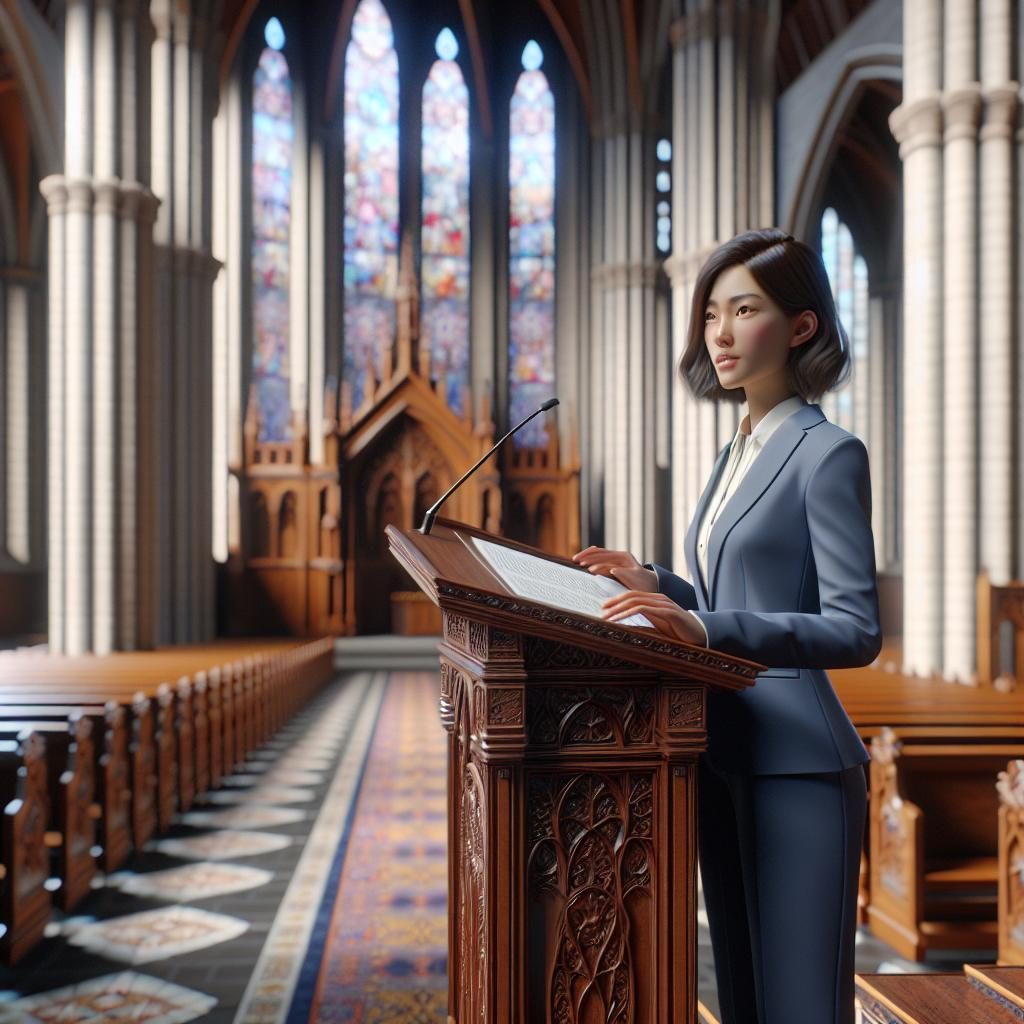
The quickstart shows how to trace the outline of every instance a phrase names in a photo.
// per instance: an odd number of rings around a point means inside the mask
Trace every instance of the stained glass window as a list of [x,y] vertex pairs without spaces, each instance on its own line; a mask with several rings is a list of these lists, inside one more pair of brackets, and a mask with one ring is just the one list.
[[260,415],[259,441],[282,441],[290,437],[289,366],[289,253],[293,132],[292,109],[292,85],[287,61],[283,53],[284,33],[278,18],[270,18],[265,29],[266,46],[260,56],[253,79],[253,227],[252,231],[253,379]]
[[835,407],[832,414],[837,424],[867,439],[867,381],[869,341],[869,314],[867,265],[863,257],[857,252],[851,232],[832,207],[823,212],[821,224],[821,246],[822,256],[832,288],[838,315],[850,338],[852,370],[850,381],[835,394]]
[[460,414],[468,385],[469,327],[469,95],[457,62],[458,42],[450,29],[444,28],[436,40],[437,59],[433,64],[423,88],[422,135],[422,192],[421,327],[423,343],[431,355],[433,377],[447,374],[447,403]]
[[656,144],[656,188],[657,192],[656,207],[656,244],[659,255],[663,256],[668,254],[671,248],[671,233],[672,229],[670,197],[671,179],[670,167],[672,156],[672,145],[670,139],[662,138]]
[[[510,278],[509,411],[510,425],[518,422],[554,393],[555,265],[555,236],[554,215],[555,171],[554,98],[541,67],[544,53],[533,39],[523,48],[522,67],[510,104],[510,156],[509,175],[510,209],[509,271]],[[514,437],[517,446],[542,446],[548,442],[544,416],[538,417]]]
[[390,20],[380,0],[361,0],[353,17],[352,36],[346,50],[344,89],[344,127],[345,149],[344,204],[344,378],[351,383],[353,408],[358,408],[363,399],[370,367],[380,377],[383,353],[392,345],[395,331],[399,204],[398,181],[398,127],[399,97],[398,66]]

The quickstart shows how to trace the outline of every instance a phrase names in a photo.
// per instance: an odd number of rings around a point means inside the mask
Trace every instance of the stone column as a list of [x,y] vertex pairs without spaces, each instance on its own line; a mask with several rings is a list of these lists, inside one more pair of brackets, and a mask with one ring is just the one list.
[[1015,231],[1013,133],[1019,106],[1019,85],[1011,79],[1011,12],[1006,0],[945,0],[925,0],[904,7],[905,101],[892,115],[891,125],[904,161],[905,214],[903,492],[904,671],[971,683],[976,670],[974,581],[983,567],[997,584],[1015,575],[1014,396],[1013,244]]
[[[1016,477],[1017,481],[1024,481],[1024,361],[1018,354],[1016,379],[1017,415],[1014,427],[1017,454]],[[1016,277],[1015,322],[1019,327],[1024,324],[1024,230],[1017,229],[1016,236],[1015,257]],[[1019,484],[1016,496],[1016,546],[1017,556],[1014,575],[1019,579],[1024,573],[1024,484]],[[1018,78],[1024,78],[1024,19],[1018,16],[1016,40],[1011,41],[1015,47]],[[1024,168],[1024,116],[1018,115],[1015,134],[1016,154],[1016,165],[1018,169]],[[1019,169],[1014,182],[1016,205],[1018,211],[1024,210],[1024,175]],[[1024,84],[1018,87],[1018,105],[1024,104]],[[1023,671],[1024,667],[1018,665],[1017,672]]]
[[30,519],[31,504],[29,462],[30,454],[30,412],[33,393],[30,380],[30,321],[31,285],[35,284],[37,275],[18,268],[7,268],[3,273],[1,308],[3,313],[5,364],[5,473],[4,546],[8,555],[21,564],[28,564],[36,554],[33,550],[33,531]]
[[311,465],[321,465],[325,458],[323,427],[327,413],[324,406],[325,390],[327,385],[324,347],[326,343],[326,269],[328,265],[326,243],[325,222],[327,205],[325,193],[326,163],[323,138],[316,135],[312,138],[309,166],[309,256],[308,264],[309,298],[309,442],[309,461]]
[[978,162],[980,169],[980,303],[982,329],[978,341],[981,405],[978,469],[980,473],[979,492],[983,497],[978,524],[978,545],[981,567],[987,570],[994,584],[1007,583],[1014,575],[1014,392],[1013,382],[1015,327],[1012,311],[1014,295],[1013,269],[1014,249],[1014,173],[1013,132],[1019,109],[1019,84],[1011,79],[1012,18],[1010,0],[981,0],[979,17],[982,118]]
[[[764,140],[771,137],[773,94],[770,39],[776,29],[765,7],[750,0],[738,0],[722,5],[703,0],[688,0],[686,13],[672,25],[673,67],[673,253],[665,265],[672,284],[673,375],[686,345],[694,283],[701,266],[714,247],[742,231],[773,223],[772,155]],[[718,452],[732,438],[739,421],[738,405],[697,401],[674,376],[672,414],[672,473],[673,567],[686,573],[683,539]]]
[[594,432],[601,432],[604,474],[604,545],[633,551],[639,557],[653,549],[656,460],[655,429],[656,407],[645,399],[645,384],[664,369],[655,365],[656,347],[653,326],[660,267],[654,256],[656,135],[651,126],[641,126],[639,117],[622,115],[608,119],[593,141],[595,159],[606,167],[592,201],[603,208],[603,217],[595,219],[594,231],[601,237],[601,255],[591,274],[591,285],[602,312],[595,334],[599,338],[600,372],[599,392],[605,400],[593,403]]
[[144,19],[136,2],[114,5],[113,0],[79,0],[68,5],[66,19],[65,173],[47,177],[40,185],[49,212],[49,403],[48,426],[49,480],[49,640],[52,653],[106,653],[152,643],[134,609],[146,603],[136,586],[139,578],[149,575],[149,548],[135,542],[145,527],[139,513],[140,440],[149,428],[136,400],[138,357],[145,344],[149,279],[137,272],[155,202],[145,183],[135,179],[146,167],[133,149],[140,137],[133,100],[148,64],[135,48]]
[[920,0],[904,6],[904,101],[890,116],[890,127],[899,143],[904,167],[904,336],[907,355],[903,380],[903,608],[903,673],[927,675],[939,668],[942,625],[942,399],[942,109],[939,92],[942,49],[942,6],[939,0]]
[[213,519],[213,554],[218,561],[226,562],[240,535],[238,503],[230,499],[231,467],[239,467],[242,461],[243,389],[242,372],[243,298],[244,290],[242,276],[244,227],[242,190],[228,183],[240,181],[243,173],[241,81],[233,74],[224,85],[214,125],[214,193],[224,198],[214,206],[213,240],[215,256],[224,263],[224,272],[217,276],[214,288],[213,366],[213,451],[212,455]]
[[894,467],[890,473],[889,457],[895,446],[893,442],[894,435],[889,410],[894,395],[896,378],[888,372],[888,354],[895,340],[890,333],[886,308],[891,290],[876,283],[869,294],[868,307],[868,343],[867,364],[869,380],[868,384],[867,433],[861,435],[872,455],[870,462],[872,501],[872,526],[875,543],[876,564],[880,572],[888,568],[890,547],[886,536],[892,529],[894,515],[890,508],[892,498],[888,481],[894,478]]
[[213,559],[213,282],[220,265],[211,252],[210,184],[212,179],[212,111],[213,68],[207,46],[210,24],[210,5],[203,0],[152,0],[150,10],[155,28],[151,103],[153,188],[163,202],[155,229],[157,273],[156,351],[162,377],[158,414],[160,418],[157,541],[159,552],[157,630],[162,643],[194,643],[210,639],[214,635]]
[[[944,87],[941,97],[943,128],[942,170],[944,234],[941,238],[943,335],[939,339],[943,408],[940,431],[935,438],[942,465],[942,521],[936,526],[943,539],[941,665],[950,676],[966,682],[974,668],[974,583],[977,571],[974,528],[977,516],[976,487],[976,382],[978,370],[977,212],[977,136],[980,98],[975,57],[977,37],[974,4],[969,0],[946,0],[944,15]],[[906,332],[908,355],[908,382],[916,377],[916,352],[922,338]]]

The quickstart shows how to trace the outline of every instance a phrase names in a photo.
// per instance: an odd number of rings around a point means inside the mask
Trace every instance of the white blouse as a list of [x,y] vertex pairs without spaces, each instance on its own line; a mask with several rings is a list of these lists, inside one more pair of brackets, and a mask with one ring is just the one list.
[[[788,417],[807,404],[799,394],[778,403],[762,417],[751,433],[749,411],[743,418],[732,441],[726,463],[714,491],[709,497],[697,534],[697,550],[699,569],[707,591],[708,551],[710,533],[721,513],[771,435]],[[708,641],[706,628],[697,614],[690,610],[705,632],[705,646]]]

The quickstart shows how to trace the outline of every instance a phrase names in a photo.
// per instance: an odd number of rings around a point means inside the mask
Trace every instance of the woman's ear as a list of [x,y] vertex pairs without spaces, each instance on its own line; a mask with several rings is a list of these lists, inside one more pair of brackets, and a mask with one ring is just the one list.
[[816,334],[818,327],[818,318],[815,312],[811,310],[805,310],[796,317],[793,327],[793,332],[790,343],[790,347],[795,347],[809,341]]

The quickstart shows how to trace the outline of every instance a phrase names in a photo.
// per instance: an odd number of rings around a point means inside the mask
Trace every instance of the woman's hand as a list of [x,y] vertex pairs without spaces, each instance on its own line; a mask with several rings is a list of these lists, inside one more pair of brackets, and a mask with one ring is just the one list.
[[618,581],[631,590],[658,593],[658,580],[656,572],[644,568],[630,552],[610,550],[593,545],[571,556],[572,560],[594,574],[608,576]]
[[665,594],[631,590],[611,597],[602,603],[602,616],[607,620],[616,621],[638,613],[646,616],[658,631],[676,640],[701,646],[706,646],[704,630],[696,618]]

